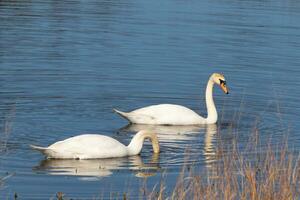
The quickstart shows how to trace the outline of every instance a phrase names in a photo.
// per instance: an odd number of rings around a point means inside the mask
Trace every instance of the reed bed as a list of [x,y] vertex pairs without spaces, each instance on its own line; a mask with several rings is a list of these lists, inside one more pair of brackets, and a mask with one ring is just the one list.
[[204,171],[200,172],[189,167],[184,166],[177,180],[176,186],[172,189],[165,186],[162,181],[160,187],[153,189],[151,193],[147,196],[147,199],[169,199],[184,200],[189,199],[202,200],[213,200],[217,199],[232,200],[292,200],[300,199],[300,167],[299,154],[289,150],[287,142],[279,146],[275,147],[270,145],[258,147],[256,140],[251,140],[247,148],[241,153],[235,145],[232,145],[232,149],[228,152],[222,145],[216,156],[217,161]]

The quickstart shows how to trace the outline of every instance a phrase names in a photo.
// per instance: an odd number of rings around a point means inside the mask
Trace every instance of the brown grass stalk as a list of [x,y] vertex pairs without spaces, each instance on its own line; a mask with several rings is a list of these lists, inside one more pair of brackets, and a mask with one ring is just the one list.
[[[298,188],[300,187],[300,164],[299,157],[288,150],[288,145],[286,142],[282,148],[274,148],[270,144],[266,150],[257,148],[257,139],[251,140],[249,146],[253,151],[255,148],[254,154],[240,153],[234,145],[232,151],[227,151],[227,154],[224,148],[218,149],[218,161],[213,164],[210,168],[211,172],[202,175],[192,170],[186,170],[186,165],[178,177],[176,186],[172,189],[161,186],[162,190],[158,190],[159,199],[178,199],[183,200],[187,199],[212,200],[216,199],[233,200],[245,199],[256,200],[292,200],[300,198],[300,192]],[[171,195],[167,195],[166,191],[171,191]],[[153,198],[148,196],[148,199],[157,199]]]

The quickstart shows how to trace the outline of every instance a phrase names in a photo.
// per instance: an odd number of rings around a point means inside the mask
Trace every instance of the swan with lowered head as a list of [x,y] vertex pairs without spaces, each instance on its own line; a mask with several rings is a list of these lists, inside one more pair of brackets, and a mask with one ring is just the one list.
[[57,142],[47,147],[42,147],[31,145],[31,149],[32,148],[41,152],[47,156],[47,158],[66,159],[88,159],[107,158],[111,158],[131,156],[139,154],[141,152],[144,140],[146,139],[150,139],[153,149],[154,153],[159,153],[159,143],[156,134],[152,132],[144,130],[141,130],[133,137],[129,145],[127,146],[112,138],[104,135],[90,134],[85,134],[69,138],[65,140]]
[[217,122],[218,116],[216,108],[214,103],[213,96],[213,88],[214,84],[219,85],[223,91],[227,94],[229,93],[224,75],[217,73],[213,73],[210,77],[207,84],[206,91],[207,118],[202,117],[192,110],[183,106],[171,104],[162,104],[149,106],[145,107],[129,112],[124,112],[114,109],[114,111],[132,123],[137,124],[149,124],[172,125],[184,125],[207,124],[213,124]]

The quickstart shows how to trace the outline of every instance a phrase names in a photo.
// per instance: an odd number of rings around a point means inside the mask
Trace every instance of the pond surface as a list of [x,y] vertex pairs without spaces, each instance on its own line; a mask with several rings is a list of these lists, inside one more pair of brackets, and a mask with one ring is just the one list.
[[[1,182],[0,199],[12,199],[15,192],[21,199],[50,199],[58,192],[63,192],[69,197],[82,199],[105,198],[118,194],[129,193],[131,197],[140,197],[143,193],[151,192],[153,187],[164,177],[167,186],[173,186],[183,165],[192,165],[204,171],[214,162],[219,142],[231,147],[234,140],[242,150],[247,144],[250,136],[257,130],[261,144],[276,143],[287,137],[290,145],[296,151],[300,151],[299,117],[300,81],[300,2],[292,0],[250,1],[229,0],[179,1],[79,1],[6,1],[0,1],[0,132],[1,140],[0,177],[6,177]],[[45,160],[43,156],[29,148],[29,144],[46,146],[58,140],[84,133],[93,133],[109,135],[127,145],[136,131],[145,128],[156,130],[160,139],[162,153],[158,156],[153,155],[150,143],[146,143],[140,156],[116,159],[77,161]],[[127,126],[127,121],[112,112],[113,107],[126,111],[153,104],[168,103],[184,105],[206,116],[204,93],[208,78],[212,72],[224,72],[230,91],[230,95],[223,94],[219,88],[215,88],[214,95],[219,114],[219,121],[217,125],[180,127],[164,126]]]

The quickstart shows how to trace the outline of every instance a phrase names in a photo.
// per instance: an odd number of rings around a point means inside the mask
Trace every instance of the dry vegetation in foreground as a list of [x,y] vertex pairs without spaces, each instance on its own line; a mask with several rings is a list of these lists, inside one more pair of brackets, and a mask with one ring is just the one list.
[[256,141],[252,140],[249,144],[246,153],[240,153],[235,147],[227,153],[221,148],[217,155],[218,162],[212,165],[202,177],[199,173],[184,167],[178,179],[174,189],[166,188],[162,182],[159,188],[153,190],[147,199],[161,199],[191,200],[189,199],[199,200],[203,199],[208,200],[222,199],[227,200],[292,200],[300,199],[300,165],[299,156],[289,151],[287,143],[283,144],[281,148],[275,148],[270,145],[263,152],[258,150]]

